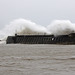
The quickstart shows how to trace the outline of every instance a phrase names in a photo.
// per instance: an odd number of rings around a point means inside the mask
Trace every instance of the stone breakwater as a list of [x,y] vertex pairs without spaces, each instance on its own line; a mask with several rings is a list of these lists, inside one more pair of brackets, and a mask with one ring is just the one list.
[[14,36],[8,36],[6,42],[8,44],[13,44],[11,43],[16,44],[20,44],[18,43],[23,44],[75,44],[75,33],[72,33],[68,35],[61,35],[57,36],[51,35],[17,35],[17,34]]

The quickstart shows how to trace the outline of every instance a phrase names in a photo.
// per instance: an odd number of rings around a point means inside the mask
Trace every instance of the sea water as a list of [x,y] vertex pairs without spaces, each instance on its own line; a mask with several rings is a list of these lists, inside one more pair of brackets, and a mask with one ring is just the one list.
[[0,75],[75,75],[75,45],[59,45],[43,44],[1,44],[0,47]]

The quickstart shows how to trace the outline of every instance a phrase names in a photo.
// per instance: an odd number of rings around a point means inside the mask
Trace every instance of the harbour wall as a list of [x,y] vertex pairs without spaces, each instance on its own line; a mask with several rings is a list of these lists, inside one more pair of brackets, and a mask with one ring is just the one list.
[[6,41],[7,44],[13,44],[11,43],[16,44],[75,44],[75,35],[73,34],[69,35],[63,35],[59,36],[49,35],[22,35],[8,36],[8,37]]

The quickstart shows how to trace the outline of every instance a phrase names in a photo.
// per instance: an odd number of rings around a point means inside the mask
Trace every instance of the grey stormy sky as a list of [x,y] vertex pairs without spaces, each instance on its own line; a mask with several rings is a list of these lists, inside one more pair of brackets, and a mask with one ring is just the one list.
[[75,0],[0,0],[0,28],[4,27],[4,26],[15,19],[21,18],[28,19],[38,24],[46,26],[47,25],[51,23],[51,21],[56,20],[56,19],[63,20],[61,19],[68,20],[66,19],[70,20],[70,21],[75,23]]

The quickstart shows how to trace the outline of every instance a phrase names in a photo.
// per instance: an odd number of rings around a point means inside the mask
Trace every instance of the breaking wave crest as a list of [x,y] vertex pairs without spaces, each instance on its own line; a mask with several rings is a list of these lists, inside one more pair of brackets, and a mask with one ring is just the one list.
[[75,24],[72,23],[68,20],[57,20],[53,21],[49,26],[48,24],[47,28],[52,34],[57,35],[66,35],[74,32],[75,30]]
[[39,25],[29,20],[23,19],[17,19],[11,22],[3,28],[0,32],[0,39],[3,40],[5,39],[6,41],[7,36],[11,35],[9,36],[15,35],[15,33],[22,35],[26,35],[24,34],[29,35],[42,35],[40,34],[45,35],[43,34],[49,35],[53,34],[54,35],[64,35],[69,34],[75,32],[75,24],[70,22],[69,20],[56,20],[52,22],[52,23],[47,26],[45,26]]

